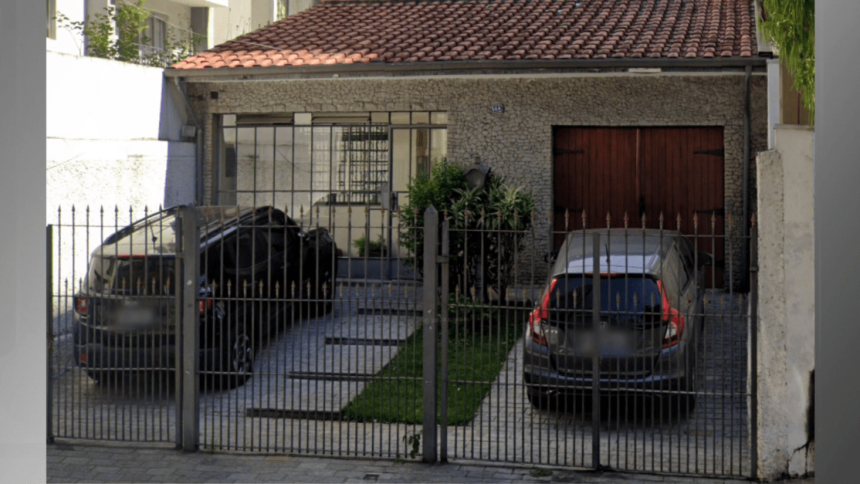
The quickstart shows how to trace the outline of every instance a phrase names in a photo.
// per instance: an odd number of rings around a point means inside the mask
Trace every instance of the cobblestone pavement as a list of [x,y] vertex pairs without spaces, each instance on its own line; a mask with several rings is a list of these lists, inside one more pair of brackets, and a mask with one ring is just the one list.
[[[679,416],[678,412],[657,410],[649,402],[635,399],[608,401],[601,408],[600,444],[601,462],[613,468],[631,470],[740,476],[749,475],[750,467],[746,383],[747,348],[745,306],[744,298],[732,300],[709,291],[710,300],[703,339],[704,352],[697,368],[700,385],[696,406],[688,416]],[[592,461],[592,416],[575,407],[588,407],[590,397],[566,400],[566,412],[545,412],[534,409],[527,401],[522,380],[522,338],[510,353],[505,366],[473,421],[464,428],[449,428],[449,456],[472,459],[563,465],[589,466]]]
[[[653,482],[707,484],[742,484],[750,481],[650,474],[637,474],[563,469],[544,467],[522,467],[475,465],[454,462],[431,465],[414,462],[400,462],[389,460],[248,454],[209,453],[203,452],[186,453],[169,447],[122,443],[98,444],[59,441],[47,446],[47,483],[111,482],[116,483],[160,482],[181,483],[255,483],[278,482],[327,483],[407,482],[532,483],[600,483]],[[784,484],[814,484],[814,478],[779,481]]]

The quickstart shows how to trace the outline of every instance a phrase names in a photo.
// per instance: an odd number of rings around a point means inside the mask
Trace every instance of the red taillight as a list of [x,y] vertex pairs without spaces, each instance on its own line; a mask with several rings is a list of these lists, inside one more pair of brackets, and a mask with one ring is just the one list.
[[201,300],[199,304],[199,311],[201,315],[204,315],[206,311],[212,308],[213,304],[212,300],[210,299],[204,299],[206,300]]
[[530,330],[533,341],[543,346],[547,346],[547,341],[541,324],[543,320],[547,319],[551,295],[557,283],[557,279],[553,279],[548,290],[544,295],[540,306],[533,311],[529,317]]
[[86,353],[81,353],[80,358],[81,363],[86,363],[87,361],[87,357]]
[[77,314],[81,316],[87,316],[88,311],[87,298],[82,296],[74,296],[74,302],[73,300],[74,309]]
[[677,309],[671,307],[667,295],[663,289],[661,281],[657,281],[658,288],[661,294],[662,301],[661,301],[663,316],[662,321],[670,321],[663,339],[663,348],[667,348],[678,344],[681,335],[683,331],[685,322],[683,317]]

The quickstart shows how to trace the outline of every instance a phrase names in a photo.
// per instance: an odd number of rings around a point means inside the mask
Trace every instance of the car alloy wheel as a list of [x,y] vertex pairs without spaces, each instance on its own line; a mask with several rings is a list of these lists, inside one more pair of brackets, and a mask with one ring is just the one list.
[[242,332],[241,332],[233,339],[230,353],[231,371],[239,375],[250,374],[253,369],[253,362],[254,356],[253,345],[250,337]]

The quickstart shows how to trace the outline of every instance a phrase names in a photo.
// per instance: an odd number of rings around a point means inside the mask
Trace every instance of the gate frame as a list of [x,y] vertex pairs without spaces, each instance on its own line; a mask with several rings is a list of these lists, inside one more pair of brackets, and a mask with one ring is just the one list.
[[181,284],[177,284],[177,296],[175,302],[182,328],[176,333],[180,341],[177,346],[180,355],[176,358],[177,430],[177,446],[186,451],[196,451],[199,443],[199,379],[197,375],[199,329],[195,309],[198,297],[198,276],[200,237],[197,206],[184,206],[179,208],[180,232],[180,247],[176,257],[181,261]]
[[[449,225],[447,220],[439,223],[439,212],[432,205],[425,210],[424,241],[424,297],[425,311],[423,343],[424,347],[423,390],[423,463],[447,462],[447,453],[448,315],[448,303],[447,298],[449,279]],[[750,246],[749,263],[741,277],[750,277],[747,306],[747,340],[748,358],[746,374],[747,382],[749,444],[750,448],[750,476],[757,476],[758,417],[756,412],[758,396],[757,345],[759,327],[757,319],[758,285],[757,240],[759,236],[754,213],[744,228],[749,235],[740,236],[743,244]],[[599,353],[594,353],[592,360],[592,470],[608,469],[601,463],[600,386]],[[593,233],[592,276],[598,281],[594,286],[592,312],[594,328],[600,328],[600,233]],[[442,368],[440,396],[443,401],[437,406],[436,385],[440,377],[435,369],[440,357]],[[437,433],[437,408],[441,414],[440,436]],[[601,343],[601,331],[595,331],[596,343],[599,347]],[[441,349],[437,345],[440,324],[442,340]],[[635,473],[642,472],[635,469],[623,469],[624,472]],[[437,448],[441,450],[441,455],[437,455]]]

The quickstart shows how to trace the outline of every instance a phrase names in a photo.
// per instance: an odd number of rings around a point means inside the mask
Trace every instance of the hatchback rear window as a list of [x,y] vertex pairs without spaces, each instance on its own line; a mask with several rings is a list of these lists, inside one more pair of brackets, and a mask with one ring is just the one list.
[[[657,282],[652,277],[639,274],[628,274],[600,277],[600,312],[606,314],[612,314],[622,321],[629,317],[638,317],[646,313],[656,312],[661,303],[661,296]],[[554,309],[568,309],[593,310],[593,299],[594,285],[592,276],[584,275],[568,274],[559,277],[550,299],[550,307]]]
[[174,293],[175,286],[174,257],[166,258],[154,256],[142,257],[118,258],[116,272],[113,282],[113,291],[118,294],[135,295],[165,295]]

